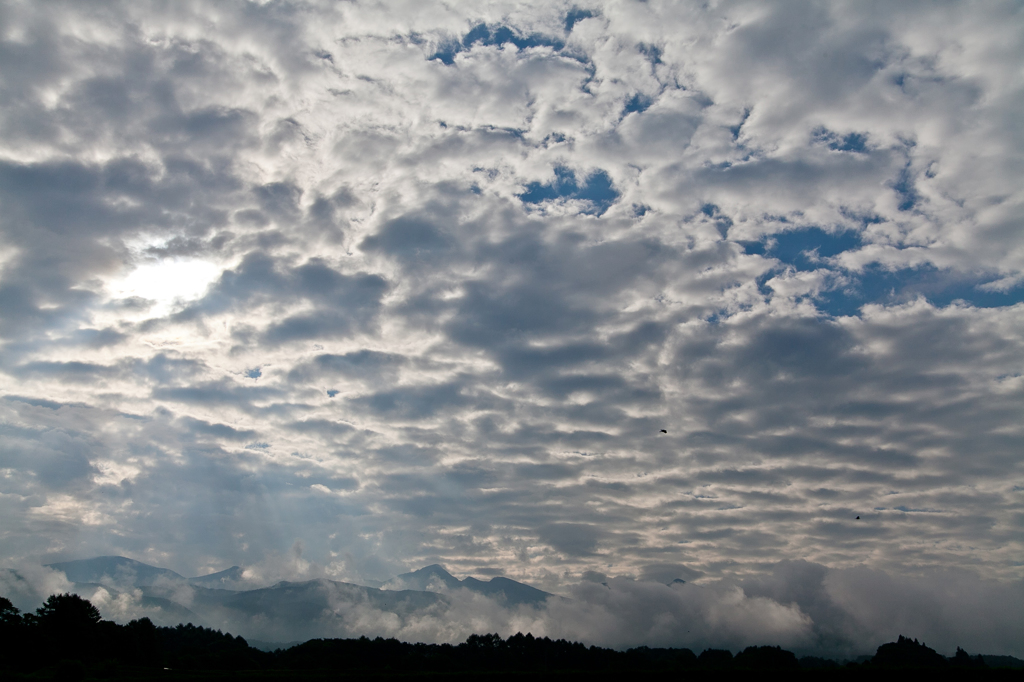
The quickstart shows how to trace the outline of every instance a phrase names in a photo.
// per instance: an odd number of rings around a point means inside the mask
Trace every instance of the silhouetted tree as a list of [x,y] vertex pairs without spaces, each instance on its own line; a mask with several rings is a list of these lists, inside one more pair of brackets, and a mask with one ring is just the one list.
[[732,669],[733,665],[733,656],[731,652],[727,650],[711,649],[706,649],[697,657],[697,663],[700,668],[717,670],[728,669]]
[[[23,629],[20,650],[13,652],[16,666],[22,669],[33,669],[57,664],[61,670],[79,670],[82,666],[63,665],[60,661],[84,661],[101,657],[105,648],[103,632],[116,632],[117,626],[113,623],[106,623],[107,628],[101,627],[101,614],[90,602],[76,594],[51,595],[34,613],[27,613],[22,616]],[[74,677],[77,673],[66,673]]]
[[469,636],[466,642],[466,646],[471,650],[478,651],[492,651],[504,648],[504,641],[498,633],[478,635],[474,634]]
[[801,669],[814,670],[834,670],[840,667],[839,663],[834,660],[811,656],[805,656],[800,658],[798,662]]
[[31,618],[26,618],[38,633],[38,652],[52,659],[85,660],[95,658],[100,652],[99,644],[101,615],[98,610],[87,600],[76,594],[65,593],[50,596]]
[[66,659],[59,662],[54,669],[53,679],[57,682],[77,682],[84,679],[87,674],[87,670],[84,664],[78,660],[70,660]]
[[697,665],[697,657],[692,650],[686,648],[675,650],[675,662],[678,667],[688,669]]
[[798,670],[800,666],[795,654],[778,646],[751,646],[736,655],[733,661],[734,667],[752,670],[765,671],[791,671]]
[[880,646],[871,661],[872,666],[891,668],[938,669],[947,667],[946,659],[934,650],[919,642],[899,635],[897,642],[891,642]]
[[[165,665],[180,671],[293,671],[312,670],[346,671],[387,677],[391,675],[454,675],[472,679],[472,673],[525,673],[544,679],[565,675],[565,679],[606,679],[642,676],[662,680],[688,670],[699,678],[704,670],[731,673],[758,672],[794,672],[801,668],[841,670],[835,662],[806,656],[798,662],[794,654],[777,646],[752,646],[734,656],[728,650],[706,649],[697,657],[688,649],[637,647],[624,652],[563,640],[518,633],[504,640],[497,634],[471,635],[463,644],[409,644],[393,638],[312,640],[273,654],[252,649],[242,637],[190,624],[173,628],[157,627],[146,617],[122,625],[102,620],[96,607],[76,594],[51,595],[35,613],[21,614],[8,599],[0,597],[0,672],[28,673],[30,677],[76,680],[85,678],[148,677],[152,673],[141,669]],[[971,656],[961,648],[949,661],[923,644],[900,635],[898,641],[881,645],[868,665],[846,664],[853,669],[919,669],[978,670],[986,667],[981,656]]]
[[988,667],[980,654],[972,657],[966,651],[958,646],[956,652],[953,658],[949,660],[949,663],[956,668],[979,669]]
[[15,607],[10,600],[5,597],[0,597],[0,627],[15,626],[20,626],[22,622],[20,614],[20,610]]
[[165,665],[175,669],[200,670],[205,669],[214,670],[251,670],[265,667],[270,654],[251,648],[244,638],[188,623],[187,625],[180,624],[174,628],[164,627],[156,628],[156,637]]
[[126,625],[121,627],[119,632],[117,649],[121,659],[130,664],[145,667],[156,667],[162,665],[161,656],[161,649],[158,639],[157,628],[148,617],[131,621]]
[[658,648],[652,648],[645,646],[627,649],[625,658],[627,666],[632,669],[657,670],[663,671],[688,669],[697,666],[697,657],[690,649]]
[[0,597],[0,669],[9,669],[15,667],[16,660],[24,648],[24,622],[18,609],[5,597]]
[[56,631],[83,632],[101,622],[101,615],[97,608],[88,601],[76,594],[65,593],[58,595],[51,595],[36,612],[37,623],[41,626]]

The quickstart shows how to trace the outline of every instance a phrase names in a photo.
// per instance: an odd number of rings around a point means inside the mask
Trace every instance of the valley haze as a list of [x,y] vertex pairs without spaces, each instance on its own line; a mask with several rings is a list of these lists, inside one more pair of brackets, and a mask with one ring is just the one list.
[[0,591],[25,612],[34,609],[50,593],[72,591],[92,601],[105,617],[124,622],[146,616],[159,625],[190,623],[227,631],[268,647],[321,638],[393,637],[408,642],[459,643],[472,634],[495,632],[504,637],[520,632],[620,649],[639,646],[740,649],[770,642],[805,655],[850,659],[872,653],[880,642],[896,640],[898,633],[910,632],[943,654],[951,657],[958,646],[994,655],[1020,655],[1021,595],[996,583],[986,584],[966,574],[935,574],[931,581],[894,579],[888,575],[860,570],[838,571],[805,562],[784,563],[756,579],[689,582],[677,577],[667,584],[620,578],[566,585],[565,595],[555,595],[504,577],[458,579],[438,564],[396,576],[377,588],[307,575],[280,581],[236,566],[211,574],[187,578],[173,571],[117,556],[54,563],[31,571],[0,571]]
[[190,0],[0,1],[0,569],[0,591],[29,612],[51,594],[78,591],[111,619],[201,623],[265,642],[368,635],[427,642],[460,642],[473,633],[529,633],[615,648],[780,646],[801,654],[854,658],[904,634],[940,651],[1024,655],[1024,3],[816,0]]

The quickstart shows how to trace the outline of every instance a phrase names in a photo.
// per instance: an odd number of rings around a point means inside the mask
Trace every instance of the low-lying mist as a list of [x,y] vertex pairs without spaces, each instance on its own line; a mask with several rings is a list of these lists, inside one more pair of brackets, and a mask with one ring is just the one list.
[[[327,579],[314,564],[306,564],[299,575],[282,563],[274,576],[270,564],[243,573],[254,582],[235,585],[236,592],[204,589],[182,582],[165,581],[144,587],[132,586],[129,576],[116,576],[97,583],[71,583],[58,570],[26,567],[0,574],[0,591],[23,610],[35,609],[49,593],[73,591],[92,601],[106,618],[121,622],[145,616],[164,626],[189,621],[269,643],[289,643],[314,638],[391,637],[410,642],[461,642],[474,633],[496,632],[504,637],[520,632],[621,649],[634,646],[741,649],[753,645],[778,645],[801,654],[842,658],[871,653],[880,642],[893,641],[900,634],[916,637],[947,656],[958,647],[990,654],[1024,655],[1024,582],[1004,583],[986,581],[970,573],[943,571],[907,578],[865,568],[835,569],[806,562],[782,562],[760,576],[669,584],[622,578],[572,584],[540,604],[516,604],[464,588],[452,589],[433,583],[428,591],[379,590]],[[291,578],[291,582],[274,582],[279,577]]]

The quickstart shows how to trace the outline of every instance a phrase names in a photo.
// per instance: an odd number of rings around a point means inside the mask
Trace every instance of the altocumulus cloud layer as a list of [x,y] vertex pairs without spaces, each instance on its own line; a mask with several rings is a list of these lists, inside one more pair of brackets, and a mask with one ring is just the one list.
[[[640,604],[674,603],[652,583],[684,578],[703,591],[672,617],[699,612],[705,639],[689,639],[667,619],[649,642],[728,641],[752,622],[799,638],[878,599],[842,636],[859,643],[893,625],[884,595],[928,595],[960,629],[1022,595],[1024,364],[1023,108],[1024,19],[1020,3],[301,3],[6,3],[0,11],[0,458],[0,557],[7,566],[118,553],[193,575],[241,563],[296,578],[288,548],[299,538],[316,576],[376,581],[439,560],[459,574],[505,574],[578,599],[552,607],[533,631],[622,643],[581,624],[624,620]],[[948,584],[979,597],[957,611]]]

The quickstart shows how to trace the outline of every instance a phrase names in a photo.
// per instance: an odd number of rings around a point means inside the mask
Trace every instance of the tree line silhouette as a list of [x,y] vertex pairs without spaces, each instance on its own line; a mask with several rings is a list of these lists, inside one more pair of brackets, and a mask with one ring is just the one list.
[[656,678],[678,678],[680,674],[765,673],[797,673],[807,671],[844,673],[919,670],[954,673],[1020,673],[988,669],[980,654],[972,657],[958,647],[955,657],[946,658],[920,642],[900,636],[898,641],[881,645],[871,661],[843,665],[822,658],[799,658],[778,646],[751,646],[735,655],[724,649],[707,649],[697,655],[689,649],[640,647],[622,651],[519,633],[504,639],[497,634],[471,635],[463,644],[412,644],[393,639],[316,639],[271,653],[253,648],[241,637],[190,624],[158,628],[146,617],[122,625],[103,619],[94,605],[76,594],[51,595],[35,613],[21,614],[8,599],[0,597],[0,677],[13,676],[48,677],[60,679],[135,677],[172,679],[181,675],[248,672],[262,677],[385,676],[509,675],[556,676],[591,680],[640,674]]

